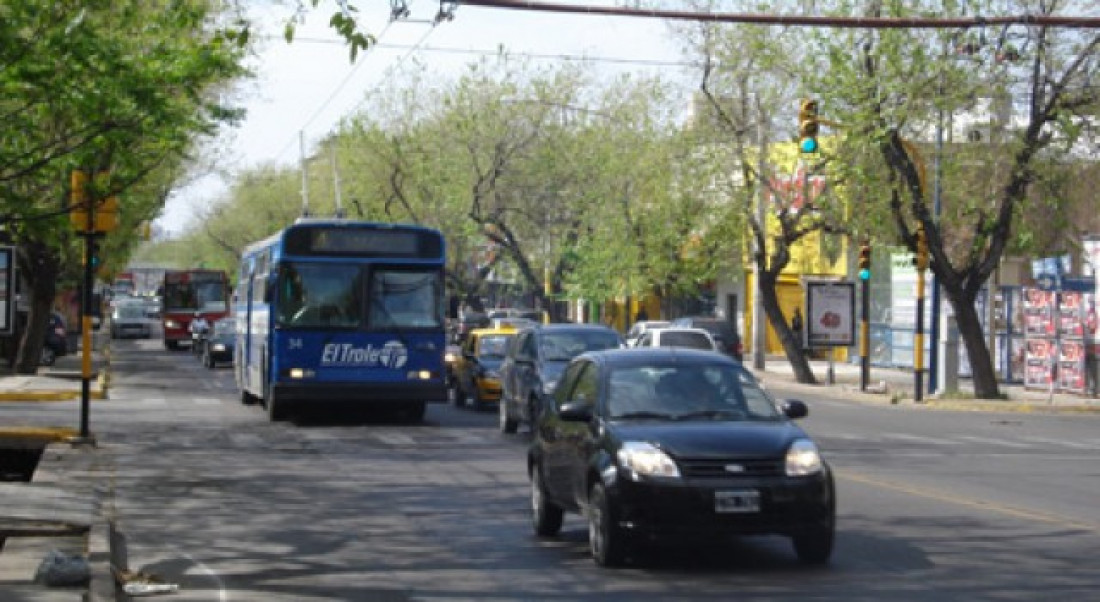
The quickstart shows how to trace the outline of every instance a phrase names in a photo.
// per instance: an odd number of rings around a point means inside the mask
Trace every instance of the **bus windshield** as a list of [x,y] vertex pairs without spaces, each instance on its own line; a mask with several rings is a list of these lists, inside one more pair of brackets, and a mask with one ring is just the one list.
[[443,323],[441,304],[441,281],[438,269],[374,268],[349,264],[287,262],[280,267],[277,322],[279,326],[297,328],[344,328],[348,329],[441,328]]
[[226,297],[226,282],[219,280],[205,280],[203,281],[181,282],[173,282],[165,284],[164,297],[164,306],[166,311],[188,311],[223,312],[227,310]]

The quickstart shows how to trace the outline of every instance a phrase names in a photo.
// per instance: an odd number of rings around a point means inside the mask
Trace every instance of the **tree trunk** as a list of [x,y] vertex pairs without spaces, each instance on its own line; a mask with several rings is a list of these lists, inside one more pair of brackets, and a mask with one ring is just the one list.
[[25,292],[28,296],[29,313],[27,323],[18,350],[14,369],[17,374],[35,375],[40,364],[41,353],[53,301],[56,294],[56,283],[61,268],[57,255],[45,244],[33,241],[21,243],[17,254],[21,276],[26,286]]
[[952,291],[945,288],[945,292],[952,304],[960,337],[964,344],[972,374],[972,381],[975,397],[981,399],[995,399],[1001,397],[990,353],[975,304],[975,299],[960,291]]
[[778,335],[797,382],[805,384],[818,384],[802,349],[798,337],[790,327],[781,309],[776,291],[777,275],[764,270],[761,274],[762,304],[769,322]]

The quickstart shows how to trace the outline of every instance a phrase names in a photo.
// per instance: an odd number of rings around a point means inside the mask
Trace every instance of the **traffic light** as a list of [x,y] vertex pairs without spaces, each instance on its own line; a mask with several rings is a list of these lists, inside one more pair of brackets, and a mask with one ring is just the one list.
[[90,256],[88,260],[93,271],[98,270],[102,263],[102,259],[100,243],[98,240],[93,240],[89,248],[90,252]]
[[914,260],[914,264],[918,270],[924,270],[928,268],[929,258],[929,253],[926,236],[923,225],[918,223],[916,231],[916,254]]
[[860,280],[867,281],[870,279],[871,273],[871,247],[868,243],[864,243],[860,247],[858,263],[858,276]]
[[800,138],[799,149],[801,153],[809,154],[817,152],[819,148],[817,137],[820,127],[818,112],[818,104],[816,100],[805,99],[801,102],[799,114],[799,134]]

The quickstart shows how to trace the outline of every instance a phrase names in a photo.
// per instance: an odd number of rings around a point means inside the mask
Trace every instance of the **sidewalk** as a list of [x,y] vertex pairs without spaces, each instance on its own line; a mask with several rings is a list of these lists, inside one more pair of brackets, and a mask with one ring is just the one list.
[[[6,367],[0,373],[0,403],[7,402],[64,401],[80,399],[82,390],[82,353],[79,348],[74,352],[58,358],[53,366],[41,366],[35,375],[12,374]],[[109,382],[109,350],[103,337],[98,334],[93,337],[91,399],[104,399]]]
[[910,406],[932,409],[977,411],[1029,412],[1100,413],[1100,398],[1083,395],[1028,389],[1021,384],[999,383],[999,390],[1005,399],[985,400],[973,398],[973,388],[970,379],[959,378],[957,393],[946,394],[939,392],[929,395],[925,389],[922,402],[915,402],[915,378],[912,370],[870,367],[867,391],[860,391],[860,365],[844,362],[835,362],[833,368],[833,384],[828,382],[828,362],[824,360],[811,360],[811,369],[818,381],[817,385],[800,384],[795,381],[793,370],[785,356],[767,356],[762,372],[753,368],[751,357],[745,356],[745,366],[764,383],[781,382],[786,386],[796,388],[808,394],[828,388],[834,392],[839,389],[852,401]]

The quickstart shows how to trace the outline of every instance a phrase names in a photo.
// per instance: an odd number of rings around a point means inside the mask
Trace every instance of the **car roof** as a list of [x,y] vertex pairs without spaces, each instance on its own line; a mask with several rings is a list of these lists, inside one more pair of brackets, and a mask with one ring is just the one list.
[[553,323],[549,324],[536,324],[526,327],[525,330],[533,330],[543,332],[579,332],[588,331],[609,332],[619,335],[618,331],[610,327],[598,324],[570,323]]
[[690,363],[694,364],[707,363],[727,365],[743,369],[742,365],[729,357],[710,350],[704,350],[680,347],[638,347],[622,349],[611,349],[587,352],[577,357],[590,358],[609,366],[617,367],[624,366],[645,365],[657,363],[665,364],[670,363]]
[[511,335],[516,334],[517,330],[513,327],[509,326],[502,326],[504,327],[492,328],[481,328],[470,330],[470,336],[478,337],[492,335]]

